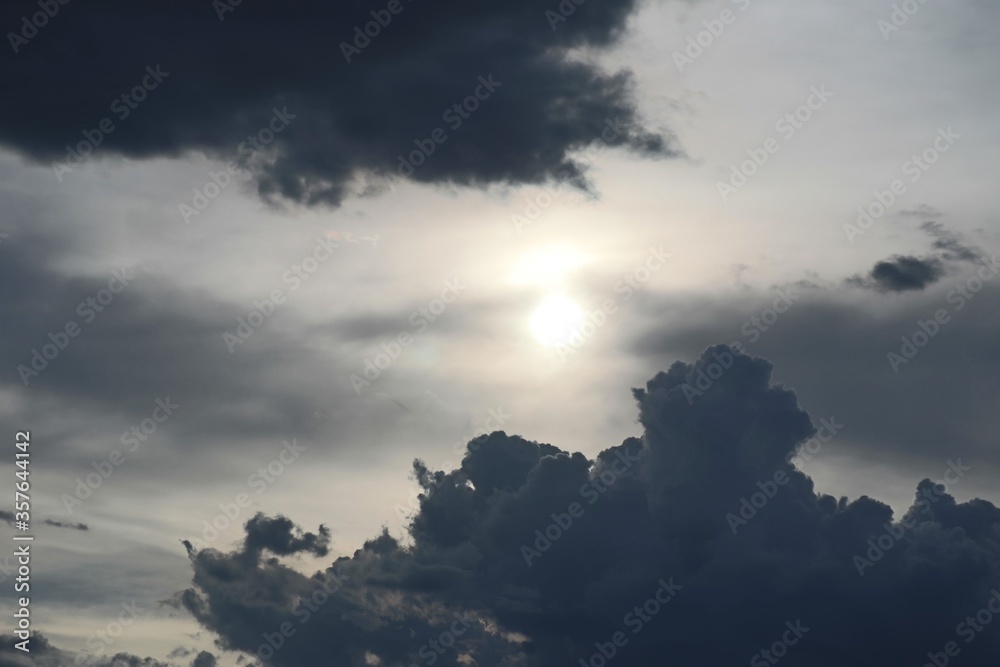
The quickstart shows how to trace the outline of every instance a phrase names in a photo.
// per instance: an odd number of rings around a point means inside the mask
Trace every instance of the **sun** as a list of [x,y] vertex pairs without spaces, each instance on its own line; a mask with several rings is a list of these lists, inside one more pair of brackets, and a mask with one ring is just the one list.
[[549,294],[536,309],[531,317],[530,324],[532,332],[538,341],[545,345],[554,346],[567,343],[572,335],[585,320],[584,312],[574,300],[562,294]]

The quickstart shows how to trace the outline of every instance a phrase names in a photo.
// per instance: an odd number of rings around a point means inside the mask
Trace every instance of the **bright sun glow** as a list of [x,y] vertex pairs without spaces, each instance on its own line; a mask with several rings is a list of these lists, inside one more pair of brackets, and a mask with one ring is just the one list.
[[561,294],[551,294],[537,307],[531,319],[531,328],[534,335],[541,343],[552,346],[566,343],[572,334],[584,322],[584,312],[575,301]]
[[534,249],[523,254],[514,265],[510,279],[516,284],[522,284],[541,285],[549,287],[565,280],[568,275],[587,262],[587,257],[583,255],[571,247],[563,245],[554,245]]

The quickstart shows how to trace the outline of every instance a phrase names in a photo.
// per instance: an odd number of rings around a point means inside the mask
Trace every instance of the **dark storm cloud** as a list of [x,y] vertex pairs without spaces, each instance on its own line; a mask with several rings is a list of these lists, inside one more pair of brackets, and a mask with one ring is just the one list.
[[972,263],[983,259],[980,251],[963,243],[959,236],[945,229],[940,223],[928,221],[921,225],[921,229],[934,239],[932,245],[933,252],[925,257],[897,255],[887,260],[877,262],[867,276],[855,276],[847,280],[848,284],[881,292],[921,291],[940,280],[946,275],[949,264]]
[[[643,127],[633,102],[629,73],[606,73],[567,56],[567,49],[614,43],[637,4],[634,0],[612,0],[569,5],[573,13],[552,28],[546,10],[559,11],[559,3],[540,0],[470,4],[454,0],[436,3],[330,3],[306,0],[294,4],[246,1],[218,16],[216,7],[229,3],[182,0],[138,4],[97,0],[63,8],[27,43],[4,51],[0,74],[18,100],[0,109],[0,142],[44,163],[66,160],[68,144],[74,146],[108,119],[95,153],[142,158],[197,152],[242,162],[255,172],[260,193],[267,198],[336,205],[348,194],[357,176],[398,174],[400,159],[423,145],[428,156],[412,175],[417,181],[469,185],[534,183],[557,179],[584,184],[584,167],[569,155],[603,136],[609,143],[650,155],[675,155],[668,139]],[[22,29],[22,17],[39,11],[37,2],[18,2],[0,8],[0,25],[16,32]],[[261,153],[253,144],[238,145],[267,126],[276,110],[290,117]],[[368,22],[380,33],[347,61],[344,48]],[[128,99],[134,87],[146,85],[139,102]],[[373,10],[387,22],[383,28],[373,21]],[[443,133],[436,144],[430,138],[438,127]],[[470,111],[452,109],[467,100]]]
[[[942,488],[922,483],[910,514],[894,523],[890,507],[865,497],[854,501],[816,494],[811,481],[788,461],[810,437],[821,437],[791,391],[771,383],[771,364],[719,347],[708,350],[695,365],[678,363],[635,392],[644,435],[602,452],[595,460],[498,432],[471,441],[459,471],[430,471],[417,462],[414,473],[424,490],[407,547],[385,533],[310,579],[247,547],[230,555],[211,550],[192,552],[196,586],[182,595],[182,603],[228,648],[256,654],[276,666],[300,667],[324,661],[341,664],[426,665],[432,664],[579,665],[621,630],[627,642],[616,650],[623,664],[652,664],[667,657],[679,663],[735,664],[749,661],[796,625],[803,636],[788,650],[798,664],[916,664],[954,638],[957,623],[986,605],[1000,581],[1000,510],[985,501],[957,505]],[[961,650],[965,664],[985,666],[1000,648],[1000,637],[985,633]],[[719,362],[726,366],[713,391],[691,404],[682,387]],[[894,536],[880,553],[869,545],[887,531]],[[634,612],[659,593],[656,614]],[[747,510],[742,501],[758,493],[764,504]]]

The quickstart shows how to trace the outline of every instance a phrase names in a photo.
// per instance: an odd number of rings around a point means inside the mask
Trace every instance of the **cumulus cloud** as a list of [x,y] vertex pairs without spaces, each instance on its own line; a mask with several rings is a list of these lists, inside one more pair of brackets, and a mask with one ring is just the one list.
[[[706,351],[694,364],[677,363],[635,391],[643,433],[601,453],[594,459],[498,431],[471,441],[459,470],[433,471],[416,461],[413,474],[423,490],[407,544],[385,533],[310,578],[281,563],[259,544],[251,521],[245,545],[237,552],[191,551],[195,585],[181,595],[181,603],[229,649],[257,655],[274,665],[294,667],[317,663],[407,665],[442,664],[577,665],[622,631],[621,664],[648,664],[667,656],[679,662],[746,662],[781,638],[790,622],[802,635],[792,648],[797,664],[915,664],[956,638],[956,626],[985,606],[1000,582],[1000,510],[984,500],[957,504],[942,485],[927,480],[918,487],[912,508],[897,520],[888,506],[866,496],[853,501],[817,493],[811,480],[793,465],[796,451],[837,431],[836,419],[821,421],[819,430],[799,407],[794,392],[772,381],[772,365],[721,346]],[[985,633],[961,648],[965,664],[985,665],[1000,648],[996,633]],[[687,391],[704,374],[714,379],[711,387],[692,402]],[[285,538],[273,555],[297,550]]]
[[[606,47],[616,41],[636,7],[636,0],[612,0],[574,5],[572,15],[553,26],[545,11],[559,12],[558,3],[527,0],[487,5],[450,1],[438,3],[335,3],[301,0],[292,6],[277,2],[213,3],[190,0],[123,5],[109,0],[97,0],[60,13],[26,43],[0,56],[0,73],[21,102],[0,109],[0,143],[45,164],[64,160],[80,142],[91,141],[93,154],[148,158],[197,152],[239,163],[254,174],[259,192],[267,198],[336,205],[353,190],[367,191],[386,176],[403,174],[420,182],[468,185],[536,183],[556,179],[585,185],[584,166],[571,155],[597,139],[647,155],[672,156],[677,151],[665,134],[645,128],[634,103],[629,71],[607,72],[567,55],[571,49]],[[1,24],[18,27],[23,16],[38,12],[37,2],[17,1],[0,7]],[[410,174],[399,159],[422,149],[424,156]],[[266,131],[276,111],[281,117],[279,132]]]

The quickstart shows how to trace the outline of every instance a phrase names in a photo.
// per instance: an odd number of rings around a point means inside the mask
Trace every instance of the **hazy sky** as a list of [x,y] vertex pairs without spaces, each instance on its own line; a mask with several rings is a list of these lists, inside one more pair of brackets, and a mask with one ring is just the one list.
[[[575,666],[662,580],[693,582],[677,593],[677,619],[620,647],[620,664],[646,664],[661,652],[706,657],[704,646],[727,642],[687,618],[738,576],[761,575],[716,612],[733,645],[712,656],[748,661],[814,610],[812,644],[786,647],[803,664],[917,664],[956,636],[956,625],[1000,584],[1000,224],[995,199],[1000,5],[984,0],[955,3],[586,0],[581,4],[529,0],[473,7],[404,0],[335,7],[312,1],[10,2],[0,9],[0,398],[4,434],[31,429],[32,627],[46,636],[29,656],[4,645],[0,665],[109,664],[122,651],[134,664],[431,665],[418,651],[457,612],[474,614],[473,637],[436,656],[435,663]],[[641,472],[594,508],[587,532],[552,570],[530,568],[517,546],[565,510],[579,483],[609,470],[613,456],[641,450]],[[883,579],[858,575],[853,557],[912,505],[918,482],[945,480],[954,513],[923,516]],[[255,650],[311,581],[342,556],[351,591],[271,656]],[[778,468],[792,476],[783,505],[745,543],[733,540],[726,516]],[[794,470],[784,458],[826,421],[843,427]],[[966,666],[1000,655],[999,628],[961,646]],[[449,475],[420,505],[412,461]],[[143,609],[117,638],[98,638],[122,614],[122,603]],[[2,561],[4,608],[14,612],[13,558]],[[503,431],[467,453],[474,436]]]

